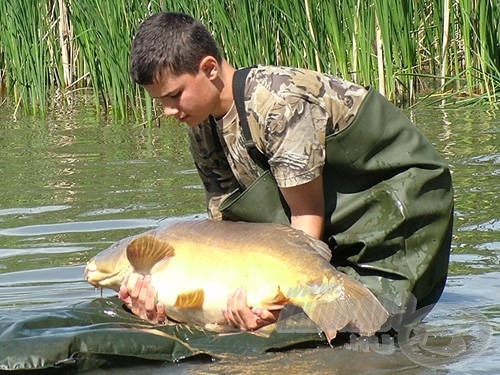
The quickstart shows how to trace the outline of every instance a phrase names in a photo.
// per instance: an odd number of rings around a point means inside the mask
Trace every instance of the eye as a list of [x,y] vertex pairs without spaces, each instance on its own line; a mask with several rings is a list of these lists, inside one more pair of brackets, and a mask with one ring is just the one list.
[[173,93],[168,96],[171,98],[177,98],[181,96],[182,91],[178,91],[178,92]]

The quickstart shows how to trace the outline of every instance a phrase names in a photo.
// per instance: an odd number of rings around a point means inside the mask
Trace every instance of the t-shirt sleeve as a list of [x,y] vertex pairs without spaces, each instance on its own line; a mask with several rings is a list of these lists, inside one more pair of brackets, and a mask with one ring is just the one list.
[[280,187],[292,187],[309,182],[320,176],[325,160],[325,129],[328,118],[326,111],[319,105],[311,102],[299,96],[289,95],[276,101],[268,113],[265,120],[265,130],[264,138],[271,171]]

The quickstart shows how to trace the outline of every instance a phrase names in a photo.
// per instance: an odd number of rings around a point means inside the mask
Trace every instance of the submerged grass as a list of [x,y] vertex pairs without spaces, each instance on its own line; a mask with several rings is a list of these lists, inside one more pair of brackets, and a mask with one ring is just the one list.
[[497,105],[500,93],[500,4],[494,0],[298,0],[269,0],[253,1],[207,0],[203,1],[179,0],[162,1],[120,0],[3,0],[0,5],[0,94],[15,102],[15,115],[21,107],[25,112],[43,116],[52,108],[69,105],[65,98],[82,89],[91,90],[96,111],[120,118],[132,116],[144,122],[154,116],[154,107],[143,91],[131,84],[128,75],[128,57],[131,40],[140,21],[149,15],[162,10],[187,12],[209,26],[231,63],[240,67],[259,63],[298,66],[335,74],[366,85],[374,85],[390,99],[401,104],[411,103],[424,94],[451,100],[459,98],[481,103],[488,102]]

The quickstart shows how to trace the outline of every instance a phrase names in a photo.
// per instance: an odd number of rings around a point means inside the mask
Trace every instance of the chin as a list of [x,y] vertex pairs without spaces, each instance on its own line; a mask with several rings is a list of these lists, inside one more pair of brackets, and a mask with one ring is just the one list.
[[194,126],[198,124],[200,122],[197,122],[191,118],[189,117],[181,121],[182,123],[187,125],[190,126]]

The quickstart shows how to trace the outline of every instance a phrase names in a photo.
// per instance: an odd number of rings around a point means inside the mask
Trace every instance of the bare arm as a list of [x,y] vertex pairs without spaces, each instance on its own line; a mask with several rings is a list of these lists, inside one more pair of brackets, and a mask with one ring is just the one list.
[[307,183],[298,186],[287,188],[280,188],[283,195],[291,210],[291,226],[296,229],[299,229],[316,238],[321,239],[323,233],[324,219],[324,205],[323,180],[322,176],[319,177]]

